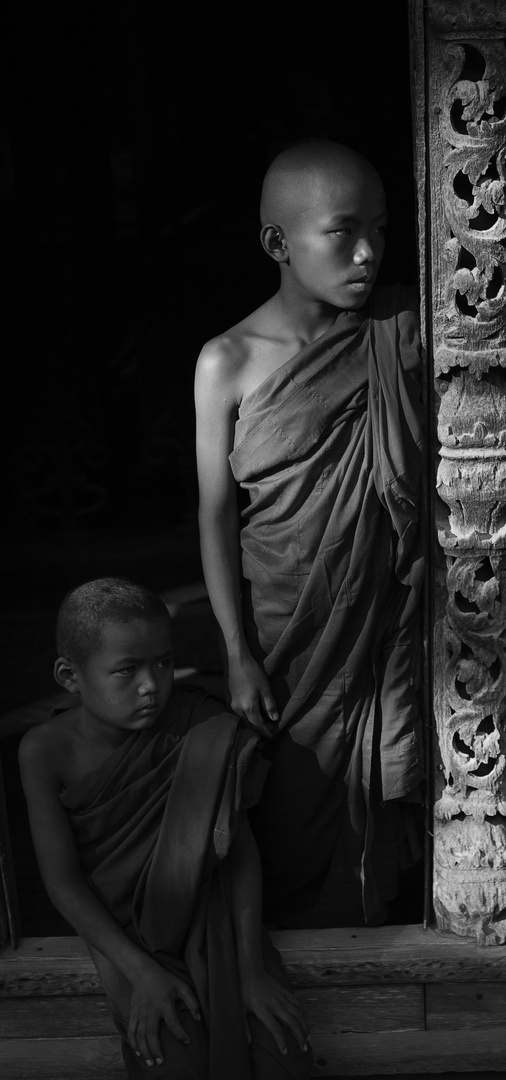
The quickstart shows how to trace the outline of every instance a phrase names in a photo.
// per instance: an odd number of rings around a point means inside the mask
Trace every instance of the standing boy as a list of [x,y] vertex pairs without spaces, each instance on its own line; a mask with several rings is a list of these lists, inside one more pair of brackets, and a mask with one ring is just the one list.
[[259,776],[256,737],[200,690],[172,688],[174,669],[170,619],[163,601],[139,585],[116,577],[87,582],[67,595],[58,615],[55,678],[70,694],[62,712],[26,734],[20,745],[20,763],[34,843],[43,879],[53,903],[89,945],[122,1038],[123,1053],[129,1076],[137,1078],[152,1074],[172,1080],[255,1080],[308,1077],[311,1067],[305,1020],[281,973],[278,955],[261,931],[261,881],[257,854],[243,806],[258,796]]
[[267,910],[271,919],[284,926],[331,926],[384,919],[384,903],[396,893],[398,864],[411,856],[399,799],[414,798],[422,777],[413,666],[422,564],[417,512],[423,452],[420,425],[420,358],[414,305],[400,287],[373,290],[384,249],[386,218],[385,192],[376,170],[356,152],[329,141],[309,141],[280,153],[266,174],[261,201],[261,244],[280,269],[280,289],[266,304],[203,348],[196,372],[197,444],[202,558],[208,591],[223,637],[231,707],[271,739],[267,752],[273,761],[261,802],[252,818],[263,862]]

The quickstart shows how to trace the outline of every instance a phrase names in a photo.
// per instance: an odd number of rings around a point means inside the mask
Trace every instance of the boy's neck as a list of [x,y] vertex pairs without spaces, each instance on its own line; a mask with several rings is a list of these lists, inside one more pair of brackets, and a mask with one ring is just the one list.
[[314,300],[303,296],[286,287],[281,286],[274,298],[280,317],[287,332],[303,344],[309,344],[319,338],[331,328],[340,312],[340,308],[322,301]]
[[117,727],[102,720],[89,710],[82,704],[80,710],[80,728],[82,736],[86,739],[87,743],[103,748],[110,748],[111,751],[122,745],[123,742],[132,734],[131,730],[125,728]]

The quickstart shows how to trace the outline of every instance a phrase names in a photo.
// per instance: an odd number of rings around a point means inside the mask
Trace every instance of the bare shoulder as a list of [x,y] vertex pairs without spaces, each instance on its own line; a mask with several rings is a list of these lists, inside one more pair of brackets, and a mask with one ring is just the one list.
[[236,375],[242,359],[244,345],[239,335],[234,335],[234,327],[232,329],[206,342],[201,351],[197,361],[196,374],[196,382],[197,390],[200,386],[206,389],[226,389],[233,392]]
[[258,361],[262,343],[269,334],[269,316],[271,301],[268,301],[245,318],[221,334],[208,341],[202,349],[198,359],[196,372],[197,388],[216,389],[230,397],[239,404],[243,395],[244,383],[249,371]]
[[59,778],[61,774],[61,769],[60,765],[68,755],[72,744],[73,725],[72,716],[78,710],[70,710],[61,716],[50,718],[42,723],[28,730],[20,741],[18,753],[23,785],[31,776],[44,774],[49,777]]

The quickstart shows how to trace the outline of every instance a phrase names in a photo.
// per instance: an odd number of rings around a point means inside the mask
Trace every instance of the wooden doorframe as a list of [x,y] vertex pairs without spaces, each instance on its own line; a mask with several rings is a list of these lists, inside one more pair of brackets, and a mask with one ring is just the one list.
[[410,0],[415,158],[418,204],[422,322],[428,361],[430,516],[434,559],[429,580],[433,658],[431,677],[435,727],[433,771],[434,797],[434,907],[438,927],[489,944],[506,943],[506,651],[506,211],[506,10],[501,0]]
[[[430,572],[425,617],[429,640],[434,628],[434,667],[429,655],[426,689],[427,717],[435,705],[434,796],[427,801],[435,822],[427,821],[427,833],[434,831],[434,902],[438,926],[491,944],[506,942],[506,748],[505,741],[506,655],[502,637],[506,637],[506,276],[506,10],[501,0],[408,0],[413,94],[414,154],[418,204],[422,330],[428,361],[427,396],[430,411],[428,476],[438,475],[427,487],[435,556]],[[3,785],[0,772],[0,943],[16,943],[20,928]],[[436,520],[441,494],[448,505],[440,522]],[[432,760],[431,727],[426,725],[428,760]],[[432,874],[432,855],[428,847],[425,873]]]

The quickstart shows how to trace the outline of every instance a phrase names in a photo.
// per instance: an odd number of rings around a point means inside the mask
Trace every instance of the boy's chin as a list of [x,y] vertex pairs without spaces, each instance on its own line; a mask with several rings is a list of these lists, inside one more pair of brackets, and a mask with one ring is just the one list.
[[352,311],[358,310],[365,306],[370,296],[370,290],[369,292],[349,297],[347,297],[344,303],[336,305],[345,310]]

